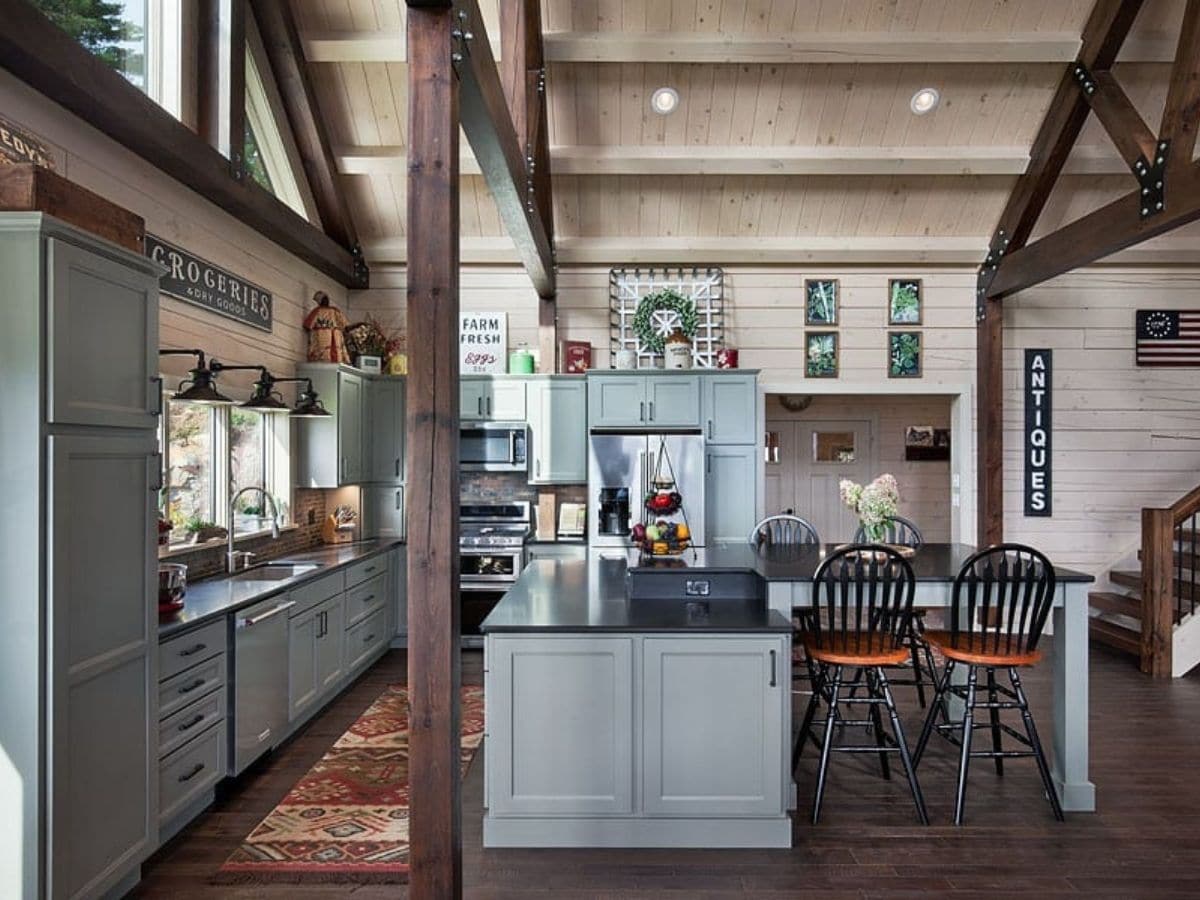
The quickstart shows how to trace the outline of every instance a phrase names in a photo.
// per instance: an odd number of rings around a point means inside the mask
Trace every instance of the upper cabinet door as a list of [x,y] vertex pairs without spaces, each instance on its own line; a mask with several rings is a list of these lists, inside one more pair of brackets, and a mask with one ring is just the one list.
[[704,434],[710,444],[747,444],[756,443],[757,431],[756,425],[757,407],[756,379],[754,375],[722,375],[707,375],[703,379]]
[[405,381],[393,379],[377,379],[367,382],[367,390],[370,426],[367,437],[370,461],[367,480],[374,482],[394,482],[404,480],[405,385]]
[[646,379],[646,421],[651,427],[672,428],[694,428],[700,425],[700,375],[688,376],[651,376]]
[[485,417],[493,420],[509,422],[522,422],[526,420],[527,411],[526,400],[526,382],[518,380],[501,380],[488,381],[484,397]]
[[473,378],[465,378],[460,380],[460,421],[475,421],[487,418],[485,407],[486,383],[483,379]]
[[364,426],[365,392],[364,382],[361,377],[347,373],[338,373],[338,426],[339,484],[353,484],[362,481],[364,476]]
[[588,379],[589,427],[597,428],[631,426],[640,426],[646,424],[646,406],[644,392],[644,379],[634,376],[619,376],[595,376]]
[[555,380],[537,382],[529,384],[529,407],[533,452],[529,472],[529,483],[587,483],[587,385],[582,380],[576,379],[571,381]]
[[136,428],[156,428],[161,405],[161,387],[158,377],[158,278],[53,237],[47,239],[48,334],[48,419],[51,423]]

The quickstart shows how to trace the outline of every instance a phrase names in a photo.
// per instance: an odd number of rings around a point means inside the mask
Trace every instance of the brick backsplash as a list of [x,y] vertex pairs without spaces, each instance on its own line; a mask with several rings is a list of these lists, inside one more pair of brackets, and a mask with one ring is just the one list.
[[[283,531],[277,540],[268,535],[248,540],[237,539],[237,549],[251,551],[264,560],[290,553],[301,552],[321,545],[321,531],[326,509],[324,490],[297,488],[294,493],[293,520],[296,527]],[[187,564],[189,580],[197,580],[224,572],[226,568],[226,544],[221,544],[170,555],[165,561]]]

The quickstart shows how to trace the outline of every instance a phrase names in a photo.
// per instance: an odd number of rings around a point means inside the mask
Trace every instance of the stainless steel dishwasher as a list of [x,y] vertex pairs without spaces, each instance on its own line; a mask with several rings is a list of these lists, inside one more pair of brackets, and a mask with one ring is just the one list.
[[240,774],[256,759],[283,738],[288,720],[288,610],[296,604],[283,594],[236,613],[234,627],[233,690],[234,724],[231,739],[231,775]]

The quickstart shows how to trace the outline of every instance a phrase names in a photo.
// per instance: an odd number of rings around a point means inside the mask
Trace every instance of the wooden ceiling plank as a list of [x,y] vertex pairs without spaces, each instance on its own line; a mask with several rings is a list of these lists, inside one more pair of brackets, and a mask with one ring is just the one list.
[[1188,0],[1184,15],[1175,58],[1171,73],[1159,137],[1170,142],[1168,162],[1168,170],[1185,165],[1191,161],[1197,139],[1197,132],[1200,127],[1200,0]]

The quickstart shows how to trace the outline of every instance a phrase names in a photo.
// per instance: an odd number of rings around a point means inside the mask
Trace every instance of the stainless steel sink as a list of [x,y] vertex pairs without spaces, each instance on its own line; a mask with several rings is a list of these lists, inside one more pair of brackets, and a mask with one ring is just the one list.
[[270,562],[254,565],[231,576],[231,580],[265,582],[274,582],[286,580],[306,574],[321,568],[321,564],[312,562],[295,563],[289,562]]

